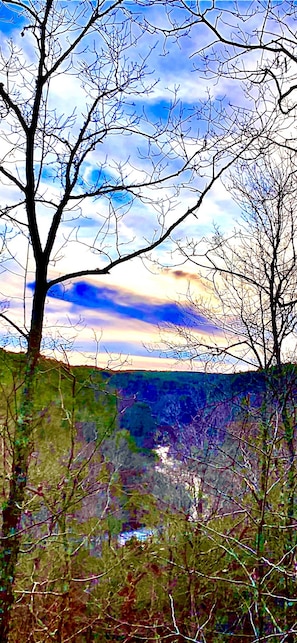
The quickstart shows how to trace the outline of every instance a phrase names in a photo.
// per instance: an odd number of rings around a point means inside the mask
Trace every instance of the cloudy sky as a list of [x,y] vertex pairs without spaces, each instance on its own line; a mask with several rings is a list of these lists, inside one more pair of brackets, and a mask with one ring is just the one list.
[[[208,39],[206,32],[198,28],[175,42],[169,39],[165,43],[158,34],[146,32],[132,47],[126,46],[121,60],[128,64],[144,65],[147,76],[141,87],[139,78],[132,84],[136,92],[128,93],[122,106],[118,106],[110,99],[110,111],[102,107],[101,116],[111,129],[122,118],[128,130],[109,135],[89,155],[83,166],[79,187],[86,190],[91,186],[107,187],[105,196],[82,203],[77,199],[67,214],[52,255],[49,276],[51,280],[80,269],[95,269],[98,263],[131,251],[153,241],[167,218],[170,223],[194,205],[209,180],[210,173],[203,147],[205,138],[214,146],[209,158],[215,149],[216,128],[221,125],[214,114],[227,104],[238,101],[239,86],[223,79],[219,82],[199,76],[199,58],[195,53]],[[181,312],[189,287],[194,294],[204,294],[204,289],[193,265],[178,251],[175,240],[200,239],[211,234],[213,223],[230,230],[239,211],[221,181],[213,185],[195,215],[190,215],[173,236],[153,252],[153,261],[137,258],[113,268],[108,275],[82,277],[53,285],[48,294],[45,327],[45,349],[49,354],[53,349],[57,357],[69,359],[73,363],[95,363],[100,366],[158,369],[187,368],[162,354],[158,348],[160,328],[172,323],[185,323]],[[3,248],[1,295],[3,309],[13,322],[25,329],[28,325],[34,280],[33,262],[23,225],[16,229],[6,228],[7,247]],[[82,54],[80,76],[66,72],[54,78],[50,87],[49,107],[74,135],[83,117],[86,101],[92,97],[91,78],[88,98],[83,94],[88,82],[87,67],[96,60],[90,40]],[[32,37],[26,23],[16,10],[12,12],[0,3],[0,24],[4,55],[8,56],[7,37],[23,52],[17,60],[22,69],[14,67],[10,83],[11,87],[19,83],[24,96],[23,82],[32,82],[36,61]],[[152,194],[149,189],[108,193],[108,185],[117,185],[128,176],[131,184],[138,184],[152,172],[176,172],[181,160],[196,153],[198,149],[200,156],[176,182],[177,190],[167,181]],[[52,215],[49,203],[58,198],[59,186],[55,169],[50,153],[43,168],[40,185],[43,201],[39,211],[41,239],[45,243]],[[140,135],[126,135],[135,115],[142,120],[146,136],[159,128],[159,136],[155,135],[155,143],[148,152]],[[12,147],[16,145],[17,135],[10,132],[8,120],[2,122],[2,145],[11,163]],[[20,201],[18,190],[2,177],[1,198],[7,204]],[[201,333],[216,335],[217,329],[197,310],[191,318]],[[102,69],[100,82],[113,82],[109,42],[101,61]],[[16,349],[23,345],[21,339],[11,335],[4,319],[2,330],[2,344]],[[141,17],[160,27],[165,20],[165,14],[156,5]],[[21,143],[13,159],[21,181],[24,161]],[[213,102],[213,131],[209,132],[209,123],[205,117],[208,106],[205,102],[210,95]],[[172,118],[166,135],[164,126],[170,112]],[[22,221],[23,211],[20,202],[16,216]],[[60,34],[61,47],[65,44],[68,35]],[[186,138],[183,152],[180,144]],[[81,81],[85,72],[85,86]],[[117,34],[122,32],[117,24]]]

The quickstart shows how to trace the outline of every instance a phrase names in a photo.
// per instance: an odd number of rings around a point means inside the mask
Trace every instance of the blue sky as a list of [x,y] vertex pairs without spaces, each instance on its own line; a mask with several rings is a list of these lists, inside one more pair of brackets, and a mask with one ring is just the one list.
[[[97,116],[114,127],[121,118],[127,122],[141,117],[147,135],[158,126],[160,133],[157,144],[148,151],[146,138],[130,135],[129,128],[116,135],[111,131],[84,162],[76,194],[90,186],[106,187],[106,194],[83,204],[74,200],[70,211],[65,213],[63,228],[58,236],[51,259],[49,277],[53,279],[84,266],[94,269],[109,257],[141,247],[146,239],[152,240],[161,227],[164,215],[169,221],[193,205],[206,179],[203,175],[203,161],[195,174],[192,168],[186,172],[175,194],[169,183],[155,191],[143,190],[108,192],[108,188],[128,178],[133,184],[152,171],[175,171],[181,162],[174,124],[182,111],[184,137],[190,154],[202,143],[208,126],[201,112],[210,91],[214,100],[224,100],[226,104],[238,95],[238,88],[224,79],[221,83],[199,78],[194,69],[198,56],[190,57],[207,38],[203,27],[181,38],[178,43],[168,40],[165,45],[155,34],[145,34],[134,50],[128,48],[123,55],[138,63],[152,47],[147,64],[146,90],[127,97],[124,106],[111,104],[110,113],[102,106]],[[133,368],[161,369],[186,368],[161,355],[157,347],[160,326],[170,323],[185,323],[182,313],[189,287],[198,296],[205,294],[205,287],[196,276],[195,266],[185,260],[175,245],[175,240],[198,239],[211,234],[213,222],[225,229],[230,229],[238,210],[223,184],[218,181],[205,199],[196,217],[192,216],[175,232],[171,241],[167,241],[152,254],[153,261],[136,259],[112,270],[110,275],[79,279],[55,286],[48,293],[45,329],[45,345],[47,351],[63,358],[67,337],[73,349],[66,358],[75,363],[94,363],[119,367],[123,363]],[[17,228],[12,254],[3,265],[2,301],[9,301],[9,312],[13,321],[23,327],[28,325],[34,279],[32,258],[28,249],[26,236]],[[49,106],[66,122],[65,131],[71,136],[80,123],[80,115],[84,113],[83,93],[84,83],[72,74],[65,73],[52,81]],[[21,31],[25,23],[17,14],[0,4],[0,28],[4,43],[6,36],[24,50],[25,59],[34,66],[34,53],[30,30]],[[47,165],[41,171],[41,193],[50,195],[39,210],[41,237],[44,244],[51,220],[50,203],[58,198],[59,184],[56,167],[49,153]],[[190,318],[198,332],[215,335],[217,330],[197,309]],[[178,97],[172,116],[172,132],[166,144],[162,131],[170,106]],[[0,190],[3,201],[10,203],[17,199],[17,191],[3,180]],[[2,333],[3,343],[17,347],[23,343],[14,338],[10,343],[5,324]],[[146,16],[152,20],[165,20],[154,5]],[[105,82],[110,70],[110,60],[103,69],[101,82]],[[94,54],[82,53],[80,62],[94,60]],[[23,158],[21,151],[18,161],[18,172],[21,177]],[[75,106],[77,122],[71,124],[72,112]],[[190,185],[182,185],[191,175],[194,179]],[[21,204],[17,216],[22,217]],[[40,164],[36,159],[36,174]],[[27,298],[23,306],[24,291]]]

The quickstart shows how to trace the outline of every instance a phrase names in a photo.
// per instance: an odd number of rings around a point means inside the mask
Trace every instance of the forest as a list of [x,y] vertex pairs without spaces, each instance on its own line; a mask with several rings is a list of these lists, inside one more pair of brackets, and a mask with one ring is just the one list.
[[[10,640],[38,641],[164,641],[226,641],[283,640],[289,628],[294,631],[296,599],[296,530],[290,493],[296,494],[295,462],[291,458],[290,431],[295,420],[296,368],[288,365],[281,374],[287,393],[285,407],[276,396],[280,374],[258,372],[224,376],[193,373],[108,372],[85,367],[72,367],[44,358],[39,363],[34,395],[38,401],[33,412],[32,441],[26,496],[19,528],[21,543],[14,590],[15,594]],[[11,435],[26,362],[25,355],[1,351],[1,470],[2,504],[8,498],[9,482],[7,473],[12,455]],[[159,446],[167,447],[166,459],[161,456]],[[156,390],[160,404],[156,410]]]

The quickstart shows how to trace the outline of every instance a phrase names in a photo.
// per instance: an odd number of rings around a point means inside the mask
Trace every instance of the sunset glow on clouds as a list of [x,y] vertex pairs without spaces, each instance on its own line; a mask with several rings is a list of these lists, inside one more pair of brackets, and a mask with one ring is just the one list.
[[[184,325],[187,310],[192,312],[190,326],[206,334],[216,333],[217,329],[187,303],[186,295],[190,274],[180,270],[164,270],[158,275],[151,275],[140,263],[138,270],[142,276],[142,283],[145,287],[143,293],[138,281],[135,285],[129,276],[130,288],[121,285],[121,279],[113,279],[113,284],[109,286],[108,277],[55,285],[48,293],[46,328],[46,337],[51,336],[51,327],[60,328],[60,345],[66,337],[75,338],[74,347],[75,354],[71,355],[71,362],[80,363],[84,360],[102,366],[120,367],[122,365],[137,368],[147,368],[151,370],[163,370],[168,368],[185,369],[185,364],[178,365],[176,360],[167,358],[158,350],[161,329],[176,324]],[[203,292],[203,287],[198,284],[196,290]],[[58,342],[55,356],[59,356]],[[193,273],[193,283],[198,282]]]

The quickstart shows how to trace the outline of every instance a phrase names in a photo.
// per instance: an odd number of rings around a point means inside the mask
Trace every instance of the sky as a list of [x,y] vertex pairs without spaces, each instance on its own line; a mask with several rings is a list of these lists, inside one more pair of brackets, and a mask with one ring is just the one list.
[[[203,142],[206,136],[215,142],[217,128],[225,126],[219,119],[212,123],[204,117],[207,96],[211,95],[213,111],[239,101],[239,85],[225,79],[202,78],[198,73],[199,59],[195,53],[209,38],[203,29],[196,29],[175,42],[169,39],[164,43],[158,34],[146,32],[141,39],[123,50],[126,66],[143,65],[148,75],[141,85],[139,78],[133,84],[134,91],[127,94],[121,105],[112,98],[98,109],[97,119],[102,119],[102,129],[109,126],[110,134],[85,158],[78,190],[115,185],[123,177],[134,184],[146,178],[153,170],[156,174],[176,171],[184,154],[188,158],[200,148],[199,165],[192,164],[177,182],[177,190],[168,182],[154,190],[120,191],[81,203],[78,198],[65,216],[63,227],[57,238],[50,264],[50,279],[87,267],[91,269],[103,262],[139,247],[159,233],[165,219],[171,222],[194,204],[210,176],[203,150]],[[85,276],[54,285],[48,292],[45,317],[44,352],[75,364],[94,364],[101,367],[158,370],[183,370],[189,367],[185,362],[178,362],[160,350],[160,331],[172,324],[186,324],[187,292],[210,297],[194,266],[179,250],[179,244],[186,245],[187,239],[198,241],[212,234],[214,224],[229,232],[239,212],[225,185],[219,180],[208,193],[198,211],[192,215],[174,232],[173,237],[154,250],[150,258],[137,258],[113,268],[108,275]],[[34,282],[34,265],[23,223],[13,229],[7,225],[0,269],[2,310],[16,324],[25,329],[29,322]],[[87,101],[93,97],[92,65],[98,65],[94,44],[88,40],[78,59],[80,75],[64,72],[54,78],[50,86],[49,113],[59,117],[70,137],[78,132],[85,110],[85,91],[89,91]],[[18,11],[11,11],[0,2],[0,26],[3,44],[9,38],[23,52],[11,74],[10,87],[20,86],[26,101],[30,104],[30,89],[27,96],[23,85],[33,83],[36,64],[33,39]],[[46,239],[52,216],[51,204],[59,197],[59,182],[54,159],[56,149],[49,150],[41,175],[39,221],[42,244]],[[2,122],[2,151],[15,167],[21,180],[24,169],[24,152],[17,132],[10,130],[9,114]],[[106,27],[110,45],[102,49],[99,85],[113,87],[115,70],[111,56],[110,42],[113,34],[115,46],[121,30]],[[198,309],[191,309],[191,319],[200,333],[214,336],[220,332]],[[24,349],[23,339],[9,329],[4,319],[2,329],[2,345],[14,350]],[[2,202],[9,204],[19,200],[18,189],[2,177],[0,188]],[[145,138],[135,134],[135,115],[142,118],[144,131],[148,135],[158,126],[159,134],[149,151]],[[160,26],[166,18],[155,3],[148,13],[139,10],[143,18]],[[170,104],[174,104],[170,133],[166,140],[164,125],[169,114]],[[19,202],[17,217],[23,222],[23,204]],[[59,37],[62,48],[67,41],[67,35],[62,31]],[[119,122],[126,123],[126,130],[117,129]],[[8,55],[8,44],[3,45],[4,55]]]

